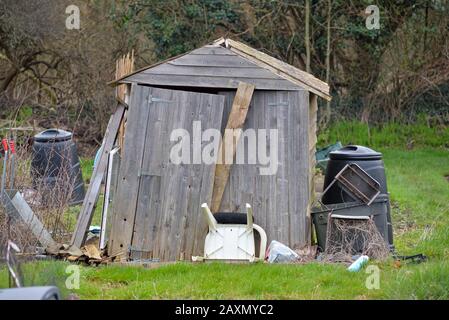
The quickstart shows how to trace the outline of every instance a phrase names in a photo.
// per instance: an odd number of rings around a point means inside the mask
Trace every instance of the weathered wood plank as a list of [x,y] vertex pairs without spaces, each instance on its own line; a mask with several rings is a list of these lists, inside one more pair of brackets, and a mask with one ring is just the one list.
[[173,60],[170,63],[175,65],[194,66],[224,67],[253,67],[257,68],[258,66],[252,62],[237,55],[232,56],[228,55],[196,55],[188,54]]
[[258,67],[257,68],[251,67],[226,67],[200,66],[192,66],[176,65],[169,62],[169,63],[161,65],[143,72],[144,74],[161,75],[169,75],[186,76],[197,77],[208,76],[206,77],[233,78],[237,77],[240,78],[267,79],[285,81],[285,80],[265,69]]
[[[188,209],[189,216],[185,223],[185,228],[190,231],[184,232],[183,252],[184,258],[190,260],[192,255],[201,254],[202,248],[201,244],[196,243],[205,241],[201,237],[201,231],[196,232],[197,228],[200,228],[203,217],[200,213],[201,200],[203,199],[202,192],[203,192],[202,188],[203,174],[206,168],[203,164],[192,164],[190,172],[190,192],[188,195],[189,200]],[[208,108],[206,104],[201,100],[201,96],[196,95],[191,98],[192,105],[197,106],[194,110],[193,119],[202,123],[209,123],[211,118],[212,108]],[[210,197],[206,196],[207,201],[210,201]]]
[[165,114],[160,117],[161,121],[160,125],[161,129],[159,137],[155,136],[151,139],[153,144],[160,144],[160,147],[153,148],[153,153],[159,152],[159,154],[156,159],[149,159],[150,163],[148,164],[149,168],[153,166],[152,162],[156,162],[160,167],[161,183],[159,197],[159,207],[152,209],[150,215],[157,215],[155,222],[156,223],[155,228],[154,241],[148,243],[147,250],[151,250],[153,252],[154,258],[160,259],[164,262],[164,254],[165,250],[163,244],[165,241],[167,223],[165,214],[169,205],[167,201],[167,190],[169,190],[172,180],[169,178],[171,173],[170,170],[170,161],[169,156],[170,150],[175,143],[168,140],[173,129],[172,124],[177,115],[179,95],[172,91],[153,88],[151,90],[157,90],[159,95],[165,96],[170,95],[170,102],[169,107],[158,104],[155,105]]
[[[278,165],[277,172],[273,175],[260,175],[259,169],[262,165],[234,164],[231,168],[229,180],[224,193],[220,211],[244,211],[244,202],[248,201],[254,208],[255,222],[265,229],[269,241],[274,240],[281,241],[292,247],[301,247],[308,243],[306,222],[308,191],[308,150],[306,141],[308,140],[308,104],[307,99],[308,95],[307,91],[287,92],[263,91],[255,91],[244,127],[246,129],[278,129]],[[267,140],[269,149],[273,147],[273,143],[268,136]],[[269,136],[269,130],[265,133]]]
[[313,94],[309,94],[309,149],[309,166],[310,170],[309,177],[309,187],[310,193],[309,200],[309,204],[307,212],[308,222],[311,230],[312,230],[311,213],[311,206],[315,198],[315,170],[316,160],[315,156],[317,139],[317,115],[318,109],[317,96]]
[[[222,158],[217,160],[219,160],[215,168],[212,200],[211,207],[212,212],[216,212],[219,210],[222,198],[229,176],[231,164],[226,164],[226,153],[229,153],[232,148],[232,157],[234,158],[236,147],[240,137],[240,135],[230,137],[225,134],[219,148],[218,156]],[[247,114],[255,87],[244,82],[240,83],[235,96],[232,107],[225,130],[230,130],[243,129]]]
[[128,248],[131,243],[133,230],[139,182],[139,171],[141,167],[146,136],[145,131],[147,127],[149,111],[149,102],[150,89],[146,87],[134,85],[132,87],[125,138],[125,142],[120,171],[120,180],[113,206],[113,224],[110,239],[110,246],[108,246],[109,256],[119,256],[122,258],[126,258]]
[[107,128],[104,138],[102,150],[97,164],[92,175],[90,183],[86,194],[83,203],[71,241],[71,244],[81,248],[86,238],[87,232],[91,222],[93,213],[100,192],[101,184],[107,167],[108,157],[114,145],[117,135],[124,113],[125,109],[124,105],[120,104],[111,119]]
[[226,55],[235,56],[236,54],[229,50],[221,46],[205,46],[194,50],[189,54],[202,55]]
[[189,259],[193,253],[201,254],[205,233],[203,219],[199,209],[202,202],[210,203],[212,186],[213,171],[214,165],[196,164],[175,164],[170,161],[170,150],[177,142],[169,142],[171,132],[175,129],[185,129],[193,139],[193,121],[201,121],[202,130],[209,128],[219,128],[222,121],[224,97],[217,95],[154,88],[150,88],[151,95],[169,103],[155,101],[151,104],[148,119],[148,126],[141,169],[141,173],[134,224],[134,232],[132,238],[132,248],[140,252],[145,252],[147,256],[165,261],[174,260],[182,258]]
[[237,89],[239,82],[246,82],[253,85],[258,89],[263,90],[301,90],[302,88],[286,80],[268,79],[261,79],[242,77],[223,77],[201,76],[197,76],[193,77],[189,75],[157,75],[153,74],[137,73],[125,79],[130,83],[135,83],[151,85],[177,86],[186,87],[220,88],[227,89]]
[[228,39],[226,41],[228,46],[230,46],[231,50],[248,59],[252,62],[273,72],[295,83],[329,101],[332,99],[329,93],[329,85],[310,74],[266,54],[250,47],[242,43]]
[[310,243],[310,226],[308,222],[308,210],[310,194],[309,187],[309,176],[310,172],[309,161],[309,155],[307,151],[309,138],[308,140],[309,127],[308,129],[309,111],[308,105],[309,99],[309,93],[305,92],[289,94],[289,99],[292,105],[292,109],[298,110],[292,116],[293,122],[298,129],[294,134],[296,138],[293,151],[297,160],[295,170],[297,170],[297,179],[294,183],[294,188],[297,209],[293,214],[291,219],[292,223],[290,231],[293,247],[300,247]]
[[133,248],[139,251],[149,252],[153,255],[153,250],[147,244],[151,243],[156,237],[157,230],[155,222],[159,215],[160,205],[162,200],[160,197],[161,184],[163,169],[162,167],[163,163],[161,148],[163,139],[167,139],[167,134],[163,131],[163,127],[166,117],[174,107],[174,103],[172,97],[172,92],[168,90],[158,90],[154,88],[150,88],[150,94],[156,98],[149,106],[149,111],[142,164],[139,170],[139,187],[136,211],[135,216],[132,243]]
[[[203,107],[201,113],[204,114],[204,119],[207,119],[208,127],[219,129],[222,121],[224,101],[224,96],[216,96],[220,99],[213,103],[206,100],[206,96],[202,96],[200,101]],[[213,188],[214,174],[215,164],[202,164],[203,169],[201,179],[202,183],[200,189],[200,194],[198,203],[198,207],[203,203],[211,203]],[[201,255],[204,251],[204,238],[207,233],[207,224],[200,211],[196,209],[194,213],[196,219],[193,233],[195,240],[192,255]],[[220,108],[215,107],[219,104]],[[212,95],[209,99],[214,97]]]
[[[18,191],[10,190],[6,190],[4,195],[0,195],[0,199],[2,203],[6,208],[6,212],[10,214],[14,213],[14,216],[11,216],[12,220],[13,221],[18,218],[19,215],[22,221],[36,238],[43,247],[46,248],[55,249],[57,246],[55,242],[51,236],[37,216],[35,215],[30,207]],[[2,197],[6,197],[3,200]]]
[[[278,162],[277,171],[275,176],[276,182],[276,192],[270,192],[274,195],[276,195],[276,203],[274,207],[277,212],[279,221],[279,227],[277,235],[280,240],[284,243],[290,243],[290,238],[289,233],[284,231],[290,229],[290,213],[288,209],[289,198],[288,189],[288,181],[292,178],[288,176],[288,168],[291,164],[287,156],[289,151],[287,151],[289,138],[288,113],[290,107],[287,92],[277,92],[275,101],[276,105],[270,107],[275,110],[276,124],[272,124],[271,127],[277,128],[278,134]],[[270,140],[270,145],[274,142]]]

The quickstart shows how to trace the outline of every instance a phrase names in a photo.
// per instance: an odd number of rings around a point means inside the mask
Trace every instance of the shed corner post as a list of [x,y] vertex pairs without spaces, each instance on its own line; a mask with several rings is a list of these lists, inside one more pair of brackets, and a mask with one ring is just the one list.
[[315,199],[315,166],[316,162],[315,155],[317,139],[317,116],[318,108],[317,95],[309,92],[309,138],[309,167],[310,165],[309,174],[309,203],[307,209],[308,224],[310,227],[310,229],[308,237],[310,241],[312,241],[313,233],[313,227],[312,223],[311,214],[312,205]]

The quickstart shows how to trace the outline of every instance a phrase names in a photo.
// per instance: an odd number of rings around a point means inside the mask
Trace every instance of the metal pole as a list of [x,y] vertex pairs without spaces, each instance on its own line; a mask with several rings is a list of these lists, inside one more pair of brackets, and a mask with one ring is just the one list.
[[3,169],[1,183],[0,198],[2,198],[5,187],[6,179],[7,162],[8,156],[8,142],[6,138],[5,138],[3,139],[2,140],[2,145],[4,150],[4,154]]
[[9,149],[11,154],[11,158],[10,177],[10,187],[11,191],[14,187],[15,173],[15,153],[16,155],[15,148],[15,143],[13,139],[12,138],[9,142]]

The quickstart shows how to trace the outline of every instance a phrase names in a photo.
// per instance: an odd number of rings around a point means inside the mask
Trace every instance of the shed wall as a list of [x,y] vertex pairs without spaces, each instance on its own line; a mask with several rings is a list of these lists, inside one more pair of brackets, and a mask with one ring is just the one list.
[[[293,248],[302,247],[310,242],[310,226],[308,217],[310,164],[309,153],[309,93],[305,91],[255,91],[252,99],[245,124],[244,129],[278,129],[278,167],[276,173],[272,175],[260,175],[259,169],[263,165],[259,164],[232,164],[230,177],[224,193],[220,211],[245,212],[245,203],[251,204],[254,210],[255,222],[265,229],[269,241],[274,240],[280,241]],[[226,96],[222,127],[222,133],[232,105],[235,92],[219,92]],[[267,140],[269,148],[273,149],[272,141]],[[247,159],[247,146],[245,142],[245,159]]]
[[[131,258],[156,258],[166,261],[181,259],[189,260],[192,255],[202,255],[204,239],[207,231],[206,223],[200,213],[201,202],[210,202],[214,171],[204,165],[192,165],[174,166],[165,161],[170,144],[168,138],[172,129],[181,127],[191,131],[193,120],[203,119],[202,129],[221,127],[223,133],[231,109],[235,91],[223,91],[216,95],[183,92],[134,85],[133,89],[125,138],[125,148],[120,175],[122,182],[119,186],[114,209],[114,218],[109,251],[111,255],[131,249]],[[271,175],[261,175],[259,169],[264,166],[256,158],[257,164],[233,164],[221,205],[220,211],[245,212],[245,202],[253,206],[256,223],[266,230],[268,241],[278,240],[296,249],[310,243],[310,225],[308,208],[310,196],[310,142],[309,91],[267,91],[255,90],[243,130],[254,129],[259,134],[258,129],[276,129],[278,133],[277,171]],[[168,103],[148,103],[148,94],[155,95]],[[269,150],[273,150],[274,146],[266,131]],[[173,110],[174,104],[178,112],[166,112],[168,106]],[[246,162],[248,154],[246,145],[244,154]],[[180,180],[172,180],[176,175]],[[225,107],[218,107],[222,102]]]

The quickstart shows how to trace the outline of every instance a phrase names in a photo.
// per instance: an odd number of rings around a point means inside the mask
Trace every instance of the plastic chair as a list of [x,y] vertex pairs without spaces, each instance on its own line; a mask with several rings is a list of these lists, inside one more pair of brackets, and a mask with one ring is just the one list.
[[[218,214],[214,216],[205,202],[201,207],[209,227],[209,231],[205,238],[204,253],[204,257],[192,257],[193,261],[208,260],[225,260],[248,261],[253,262],[257,260],[264,260],[267,242],[266,232],[261,227],[253,223],[253,212],[250,205],[246,203],[246,222],[244,214],[226,213]],[[258,231],[260,238],[259,257],[256,257],[254,230]]]

